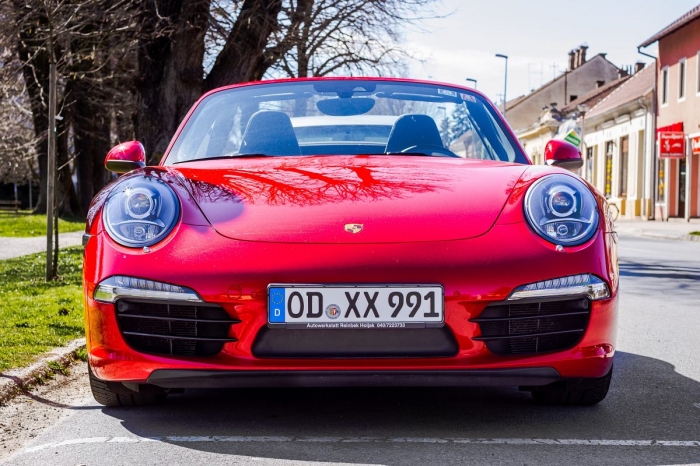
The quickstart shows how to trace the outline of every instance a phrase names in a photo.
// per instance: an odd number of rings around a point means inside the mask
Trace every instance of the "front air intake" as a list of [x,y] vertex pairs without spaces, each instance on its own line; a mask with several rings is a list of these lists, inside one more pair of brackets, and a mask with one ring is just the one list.
[[173,304],[119,299],[116,304],[117,318],[120,331],[129,346],[140,352],[181,356],[211,356],[220,352],[225,343],[238,341],[229,335],[230,325],[241,322],[231,318],[221,306],[184,303]]
[[588,323],[590,312],[590,300],[586,298],[561,300],[533,300],[492,304],[486,307],[479,317],[470,320],[479,324],[481,335],[472,339],[484,342],[489,350],[497,354],[512,355],[535,354],[563,350],[573,347],[582,337]]

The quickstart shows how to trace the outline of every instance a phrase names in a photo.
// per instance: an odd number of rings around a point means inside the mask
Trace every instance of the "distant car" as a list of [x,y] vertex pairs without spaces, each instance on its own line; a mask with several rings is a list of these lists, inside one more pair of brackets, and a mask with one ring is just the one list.
[[530,391],[538,402],[591,405],[605,399],[611,379],[616,333],[618,279],[616,241],[604,197],[571,171],[582,165],[579,149],[563,141],[549,141],[545,153],[549,166],[533,166],[497,109],[481,94],[460,86],[400,79],[336,78],[268,81],[225,87],[208,93],[193,106],[158,165],[146,167],[143,146],[134,140],[117,146],[107,155],[106,168],[124,174],[97,195],[89,211],[85,240],[84,284],[90,385],[96,401],[111,406],[161,402],[170,390],[198,387],[325,386],[437,386],[514,385]]

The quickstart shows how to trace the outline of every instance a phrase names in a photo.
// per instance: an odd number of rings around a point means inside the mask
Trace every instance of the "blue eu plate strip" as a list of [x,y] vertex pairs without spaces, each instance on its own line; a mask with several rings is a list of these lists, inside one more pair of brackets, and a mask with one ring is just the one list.
[[269,288],[269,321],[271,323],[285,323],[285,317],[286,313],[285,306],[285,288]]

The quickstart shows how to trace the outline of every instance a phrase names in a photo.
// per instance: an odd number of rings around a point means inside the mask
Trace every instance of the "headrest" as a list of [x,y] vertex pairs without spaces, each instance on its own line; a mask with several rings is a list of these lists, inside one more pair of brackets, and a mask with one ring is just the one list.
[[444,147],[438,128],[433,118],[423,114],[408,114],[400,117],[394,124],[388,139],[386,151],[388,153],[400,152],[412,146],[429,145]]
[[250,119],[245,130],[239,152],[239,154],[261,154],[277,156],[296,155],[300,155],[300,148],[290,119],[288,115],[282,112],[272,111],[260,111],[253,114]]

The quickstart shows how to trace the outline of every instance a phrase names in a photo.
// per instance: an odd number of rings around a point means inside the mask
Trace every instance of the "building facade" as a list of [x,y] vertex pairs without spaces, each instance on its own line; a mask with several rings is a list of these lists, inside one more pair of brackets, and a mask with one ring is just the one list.
[[555,136],[566,113],[565,108],[576,108],[577,104],[583,102],[583,97],[591,95],[602,89],[607,89],[611,84],[627,74],[605,58],[605,54],[599,54],[587,61],[586,56],[587,47],[582,46],[569,53],[569,64],[566,72],[527,95],[508,102],[507,109],[507,119],[529,156],[535,164],[543,163],[543,149],[547,142]]
[[663,154],[658,145],[661,140],[658,135],[663,132],[680,133],[685,140],[685,152],[678,157],[660,158],[656,161],[656,190],[655,201],[657,218],[679,217],[684,218],[700,217],[700,143],[700,73],[700,4],[640,45],[644,48],[658,41],[658,54],[656,76],[657,124],[657,154]]
[[598,189],[611,203],[617,206],[622,217],[649,219],[653,217],[654,161],[653,153],[654,137],[654,93],[655,67],[651,65],[636,72],[587,111],[583,119],[584,143],[582,147],[584,166],[581,171],[581,175]]

